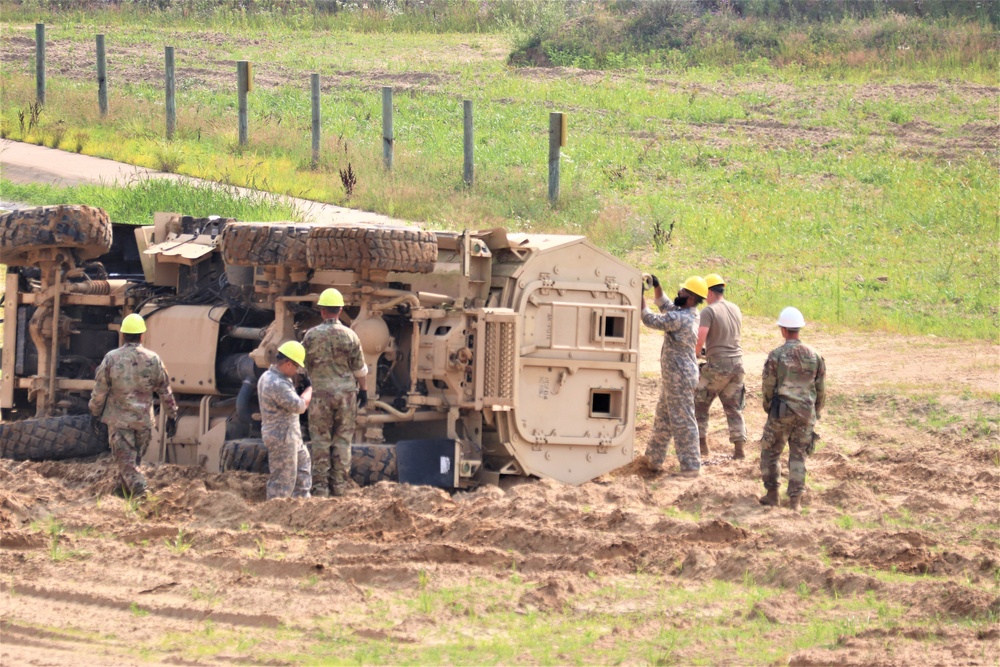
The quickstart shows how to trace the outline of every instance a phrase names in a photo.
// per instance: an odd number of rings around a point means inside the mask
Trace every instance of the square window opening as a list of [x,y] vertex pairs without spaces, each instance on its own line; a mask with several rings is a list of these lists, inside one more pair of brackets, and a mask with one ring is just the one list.
[[594,341],[624,342],[627,336],[626,329],[627,322],[625,314],[615,314],[603,313],[597,312],[595,315]]
[[590,399],[590,416],[594,418],[621,419],[623,406],[623,390],[596,389],[592,389]]

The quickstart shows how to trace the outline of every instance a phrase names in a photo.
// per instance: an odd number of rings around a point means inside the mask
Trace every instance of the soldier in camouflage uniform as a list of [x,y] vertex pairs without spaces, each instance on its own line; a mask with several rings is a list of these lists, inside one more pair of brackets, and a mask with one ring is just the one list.
[[661,471],[670,440],[674,438],[681,476],[696,477],[700,475],[701,461],[698,445],[698,429],[694,406],[694,390],[698,380],[698,370],[695,352],[698,324],[697,305],[703,301],[708,289],[703,278],[695,276],[686,280],[672,304],[664,297],[657,278],[652,276],[656,304],[661,311],[659,315],[647,307],[643,296],[641,303],[643,323],[648,327],[666,332],[661,352],[661,371],[662,377],[660,397],[657,405],[653,433],[647,448],[647,456],[653,470]]
[[89,404],[94,430],[98,433],[97,421],[106,423],[112,455],[117,465],[124,490],[133,497],[141,497],[147,491],[147,481],[138,467],[150,443],[153,424],[153,394],[159,394],[161,405],[170,415],[166,423],[167,436],[172,436],[175,432],[178,409],[169,384],[169,377],[161,360],[157,354],[141,346],[142,334],[147,330],[143,318],[137,314],[130,314],[124,318],[120,329],[124,345],[107,353],[96,371],[95,384]]
[[268,452],[269,478],[267,484],[267,499],[292,497],[309,499],[312,476],[310,455],[303,443],[299,416],[306,411],[309,406],[313,391],[311,387],[307,387],[300,396],[296,393],[292,380],[304,363],[306,352],[302,345],[295,341],[288,341],[280,345],[275,363],[258,379],[258,390],[262,427],[262,438]]
[[710,407],[715,398],[719,398],[727,419],[730,441],[734,446],[734,459],[743,459],[745,455],[746,430],[742,413],[745,395],[743,359],[741,345],[741,330],[742,316],[739,308],[724,298],[725,281],[717,274],[710,274],[704,278],[708,286],[707,305],[700,313],[700,324],[696,349],[704,353],[706,361],[700,367],[700,376],[695,395],[695,408],[700,434],[700,450],[703,457],[710,455],[707,438]]
[[313,496],[343,496],[350,487],[351,444],[353,440],[358,409],[367,405],[367,369],[358,335],[338,320],[344,301],[342,295],[337,289],[325,289],[317,302],[324,322],[306,332],[303,342],[307,352],[307,369],[316,395],[309,412],[309,425],[313,463]]
[[798,511],[801,507],[801,495],[804,490],[806,473],[805,457],[812,453],[815,421],[819,419],[825,400],[825,362],[818,352],[799,341],[799,330],[806,324],[798,309],[790,307],[783,310],[777,323],[785,340],[784,344],[770,353],[764,367],[762,381],[763,408],[769,414],[762,437],[760,469],[767,494],[759,499],[762,505],[778,506],[778,489],[780,481],[780,458],[787,440],[789,447],[788,480],[788,493],[791,509]]

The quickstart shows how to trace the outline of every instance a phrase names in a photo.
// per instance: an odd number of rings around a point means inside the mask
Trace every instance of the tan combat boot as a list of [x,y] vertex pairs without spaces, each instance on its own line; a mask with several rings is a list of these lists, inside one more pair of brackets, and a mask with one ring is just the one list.
[[801,495],[790,496],[789,509],[796,512],[801,511]]
[[699,438],[700,452],[701,456],[706,457],[710,455],[710,451],[709,447],[707,443],[707,436],[703,436]]
[[779,497],[777,489],[769,489],[766,494],[766,495],[759,498],[759,504],[766,506],[777,506],[779,503]]
[[737,440],[734,444],[734,450],[733,459],[744,459],[745,457],[744,446],[746,441],[741,439],[742,440]]

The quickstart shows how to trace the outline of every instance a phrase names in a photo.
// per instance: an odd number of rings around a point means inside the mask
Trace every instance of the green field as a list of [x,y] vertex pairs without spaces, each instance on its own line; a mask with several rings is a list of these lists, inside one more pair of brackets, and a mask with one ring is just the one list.
[[[2,135],[150,167],[390,214],[441,228],[488,228],[585,234],[602,246],[675,283],[692,273],[721,272],[729,281],[731,298],[752,314],[775,315],[784,305],[798,305],[808,318],[851,327],[995,340],[1000,332],[1000,273],[997,171],[1000,100],[995,32],[989,24],[953,20],[934,23],[893,16],[869,23],[831,24],[828,33],[890,31],[889,47],[821,50],[787,27],[765,58],[757,46],[743,54],[723,40],[680,55],[603,57],[604,70],[510,67],[507,57],[529,37],[517,25],[480,32],[428,32],[414,25],[330,19],[319,26],[304,19],[267,21],[216,14],[210,19],[131,12],[38,12],[20,8],[3,14]],[[548,112],[569,113],[568,143],[563,149],[561,198],[554,207],[546,200]],[[48,102],[31,131],[18,118],[34,99],[34,26],[36,19],[48,24]],[[250,145],[236,145],[235,62],[239,58],[254,62],[255,86],[250,96]],[[164,140],[163,45],[177,48],[178,133],[172,142]],[[395,87],[395,168],[388,174],[381,166],[381,97],[382,85]],[[315,169],[310,162],[308,73],[322,76],[322,159]],[[471,190],[462,183],[462,99],[475,102],[476,180]],[[107,34],[111,115],[99,118],[94,80],[94,34]],[[338,173],[350,164],[358,183],[349,197]],[[565,64],[593,64],[594,57],[560,53]]]

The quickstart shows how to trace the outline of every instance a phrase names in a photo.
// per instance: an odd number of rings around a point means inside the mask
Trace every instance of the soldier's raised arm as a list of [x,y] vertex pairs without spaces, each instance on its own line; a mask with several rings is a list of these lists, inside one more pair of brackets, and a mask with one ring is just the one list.
[[670,332],[677,331],[686,326],[690,325],[690,321],[680,315],[680,311],[676,311],[664,312],[660,314],[654,313],[651,309],[647,308],[642,312],[641,320],[649,328],[666,332]]

